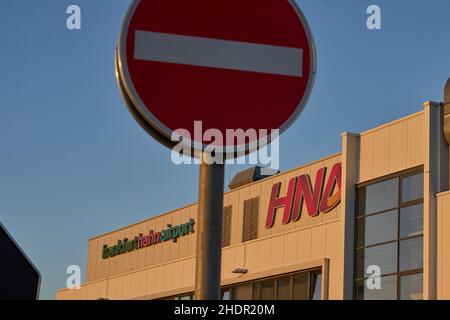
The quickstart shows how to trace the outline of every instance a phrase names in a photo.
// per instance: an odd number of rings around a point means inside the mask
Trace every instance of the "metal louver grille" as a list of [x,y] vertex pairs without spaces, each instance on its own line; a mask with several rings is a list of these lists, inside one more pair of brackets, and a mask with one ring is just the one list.
[[232,207],[231,205],[226,207],[223,210],[223,224],[222,243],[222,247],[226,247],[231,245],[231,239],[232,219]]
[[259,220],[259,196],[251,199],[244,201],[243,227],[242,240],[243,242],[253,240],[258,238]]

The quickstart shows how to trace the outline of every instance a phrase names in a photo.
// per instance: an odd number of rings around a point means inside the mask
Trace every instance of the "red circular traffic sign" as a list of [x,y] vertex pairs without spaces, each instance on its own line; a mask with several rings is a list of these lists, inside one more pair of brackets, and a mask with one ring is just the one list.
[[[117,54],[118,79],[124,95],[142,120],[163,138],[169,141],[174,130],[186,129],[190,136],[184,136],[183,142],[200,149],[210,144],[201,140],[201,136],[195,135],[194,123],[201,120],[203,132],[209,129],[218,129],[226,138],[226,130],[253,129],[258,133],[256,141],[247,141],[244,147],[248,150],[250,146],[265,138],[264,130],[269,130],[278,129],[282,132],[296,119],[306,104],[315,77],[315,49],[311,33],[306,20],[295,2],[291,0],[238,0],[216,1],[207,0],[185,1],[163,0],[135,0],[131,5],[124,22],[119,40]],[[224,138],[224,147],[236,149],[236,146],[228,146]]]

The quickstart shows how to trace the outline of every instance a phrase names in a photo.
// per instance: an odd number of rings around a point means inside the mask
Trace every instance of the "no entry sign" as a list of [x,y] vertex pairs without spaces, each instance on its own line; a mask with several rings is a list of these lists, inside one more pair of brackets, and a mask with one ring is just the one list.
[[263,138],[260,133],[266,130],[279,129],[281,133],[296,119],[304,107],[313,83],[315,72],[315,52],[312,36],[306,21],[295,2],[288,0],[229,0],[225,1],[199,0],[192,1],[170,0],[137,0],[132,3],[125,19],[118,44],[117,59],[118,79],[123,92],[137,116],[163,139],[170,141],[173,130],[184,129],[190,134],[185,137],[185,143],[193,144],[199,149],[206,145],[195,139],[195,121],[202,121],[202,130],[219,129],[225,137],[227,130],[245,130],[254,129],[258,134],[256,141],[247,141],[246,148]]

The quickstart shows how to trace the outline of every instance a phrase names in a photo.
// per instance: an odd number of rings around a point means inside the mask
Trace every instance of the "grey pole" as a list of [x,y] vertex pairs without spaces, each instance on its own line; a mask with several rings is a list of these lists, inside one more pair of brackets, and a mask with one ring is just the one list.
[[207,164],[204,160],[207,155],[203,154],[200,166],[199,181],[199,188],[197,232],[196,266],[195,281],[195,300],[221,300],[221,287],[220,283],[221,273],[222,229],[223,201],[225,164]]

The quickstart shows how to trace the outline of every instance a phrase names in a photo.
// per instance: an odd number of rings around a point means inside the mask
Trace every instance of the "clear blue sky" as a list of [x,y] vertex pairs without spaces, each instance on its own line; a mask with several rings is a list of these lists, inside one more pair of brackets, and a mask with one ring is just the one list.
[[[152,140],[132,119],[121,100],[114,78],[114,48],[123,17],[130,0],[42,0],[38,1],[11,0],[0,2],[0,190],[0,221],[7,227],[43,274],[41,298],[53,299],[57,288],[65,287],[66,267],[75,263],[85,269],[88,238],[196,201],[198,169],[194,166],[176,166],[171,163],[169,150]],[[441,101],[444,82],[450,75],[450,1],[446,0],[338,0],[298,0],[312,28],[318,52],[318,73],[315,87],[308,105],[298,121],[281,138],[281,169],[286,170],[340,150],[340,134],[345,131],[361,131],[420,110],[425,100]],[[66,30],[66,7],[74,3],[82,8],[82,31]],[[366,8],[372,3],[382,8],[382,31],[369,31],[366,27]],[[234,173],[243,167],[227,166],[226,178],[228,183]]]

